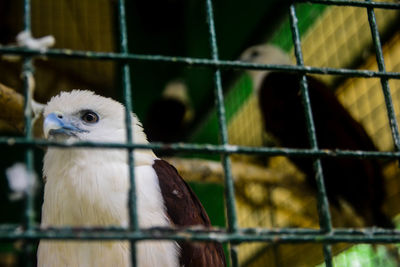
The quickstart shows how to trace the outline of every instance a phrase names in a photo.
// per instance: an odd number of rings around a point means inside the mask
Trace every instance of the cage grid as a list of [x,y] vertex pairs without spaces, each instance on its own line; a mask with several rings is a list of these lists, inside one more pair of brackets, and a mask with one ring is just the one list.
[[[77,229],[67,227],[63,228],[41,229],[34,222],[35,216],[33,206],[33,192],[28,193],[23,228],[18,225],[0,225],[0,240],[23,240],[32,241],[40,239],[64,239],[73,240],[77,239],[96,240],[129,240],[133,245],[139,240],[174,240],[215,241],[230,244],[231,266],[238,266],[236,246],[244,242],[265,242],[273,244],[286,243],[319,243],[323,245],[326,266],[332,266],[331,244],[343,242],[350,243],[400,243],[400,232],[395,230],[379,229],[336,229],[332,227],[320,160],[324,157],[384,158],[399,159],[400,138],[389,87],[389,79],[400,79],[400,73],[386,71],[374,9],[400,9],[400,4],[383,2],[336,0],[317,0],[299,1],[290,5],[289,13],[297,66],[255,64],[236,61],[220,60],[218,56],[218,48],[213,15],[212,0],[205,0],[211,54],[210,58],[175,57],[159,55],[145,55],[133,54],[128,51],[125,5],[124,0],[119,0],[118,5],[120,36],[120,52],[116,53],[55,49],[43,51],[8,46],[0,47],[0,54],[16,54],[24,57],[22,73],[24,84],[25,107],[24,111],[26,132],[24,137],[0,137],[0,146],[18,146],[26,148],[25,161],[28,171],[33,172],[33,150],[35,146],[80,147],[92,148],[97,147],[126,149],[130,151],[137,149],[172,150],[190,152],[220,154],[225,176],[225,191],[228,225],[226,229],[207,230],[139,229],[137,222],[134,171],[134,158],[132,152],[129,157],[130,189],[129,207],[130,211],[130,229],[111,227],[99,229],[81,228]],[[67,144],[33,139],[31,126],[32,114],[30,103],[32,75],[34,75],[33,60],[39,56],[66,58],[79,58],[116,61],[122,64],[121,80],[126,110],[126,130],[128,134],[128,143],[86,143]],[[208,67],[214,69],[214,86],[220,138],[220,145],[182,144],[177,143],[166,145],[161,143],[137,144],[130,138],[131,126],[129,114],[133,107],[130,83],[130,65],[131,61],[141,61],[162,62],[197,67]],[[310,142],[312,149],[299,149],[235,146],[229,145],[221,77],[221,69],[278,70],[302,74],[301,86]],[[274,156],[308,157],[314,159],[314,168],[318,185],[318,206],[320,222],[320,229],[290,229],[242,228],[238,227],[234,198],[234,189],[229,156],[233,154],[256,154]],[[308,89],[306,74],[338,75],[346,77],[379,78],[384,96],[388,119],[396,151],[359,151],[337,150],[319,150],[314,127]],[[378,71],[315,67],[304,65],[295,6],[302,3],[361,7],[366,9],[378,66]],[[23,30],[31,32],[31,0],[24,0]],[[132,266],[136,266],[135,253],[132,253]]]
[[[377,70],[375,54],[371,54],[372,42],[367,15],[364,8],[352,7],[330,6],[324,9],[321,5],[312,6],[306,5],[308,14],[318,14],[306,31],[302,31],[301,42],[305,64],[314,66],[347,67],[354,67],[358,69]],[[350,78],[346,79],[332,75],[317,75],[317,80],[322,80],[334,90],[342,103],[366,129],[380,150],[393,150],[393,141],[388,122],[388,118],[379,79]],[[297,190],[298,184],[292,180],[293,189],[282,180],[276,183],[270,197],[278,209],[272,212],[269,207],[247,206],[249,200],[237,195],[237,201],[240,227],[311,227],[310,222],[305,220],[308,216],[314,221],[316,216],[294,207],[297,203],[296,197],[302,196]],[[264,132],[256,94],[252,94],[242,98],[243,105],[229,121],[229,140],[231,144],[252,146],[277,145]],[[383,51],[387,70],[398,72],[398,68],[393,68],[398,61],[397,52],[397,38],[393,38],[394,25],[398,20],[398,10],[377,9],[375,13],[380,33],[384,42]],[[307,259],[307,263],[314,264],[313,259],[322,256],[315,254],[309,255],[303,250],[304,246],[295,246],[283,245],[275,249],[281,258],[279,266],[291,266],[295,263],[301,266],[303,258]],[[256,252],[262,248],[264,254],[269,254],[273,265],[272,246],[260,243],[247,243],[240,246],[239,254],[241,263],[245,266],[259,266],[260,261],[254,261],[254,257],[260,257],[267,261],[268,257]],[[288,168],[294,168],[290,161],[284,157],[273,157],[266,160],[265,157],[236,156],[233,165],[245,161],[264,166],[268,160],[268,169],[281,170],[285,173],[289,173]],[[331,204],[332,222],[335,227],[362,227],[363,223],[362,219],[356,217],[354,211],[349,210],[347,206],[341,206],[339,213]],[[384,207],[385,213],[394,216],[398,211],[395,204],[397,193],[396,174],[385,175],[386,191],[386,198]],[[295,195],[287,196],[292,204],[292,211],[297,211],[286,221],[282,219],[282,211],[286,209],[281,200],[274,199],[274,194],[286,189],[290,189]],[[283,37],[290,36],[289,23],[284,23],[275,33],[273,38],[269,41],[291,53],[290,47],[285,45],[288,41]],[[249,73],[247,71],[234,85],[226,96],[226,104],[228,108],[236,104],[229,99],[232,93],[238,94],[245,89],[242,82]],[[398,81],[393,79],[389,81],[397,118],[399,118],[398,99]],[[306,8],[300,5],[296,10],[299,17],[299,29],[311,17],[300,12]],[[301,198],[301,204],[310,207],[315,207],[314,196],[309,194]],[[279,222],[272,226],[265,215],[274,212]],[[332,246],[335,255],[347,247]],[[256,187],[248,195],[252,197],[259,194]],[[242,181],[237,186],[237,193],[242,194]],[[293,251],[298,254],[292,261],[288,260]],[[314,251],[319,249],[317,245],[307,248]],[[386,161],[383,165],[385,169],[389,167]],[[369,63],[361,65],[360,61],[366,61]],[[348,220],[345,214],[344,210],[348,211]],[[390,162],[390,167],[397,164]],[[300,224],[299,218],[304,219]],[[359,103],[364,108],[358,107]]]

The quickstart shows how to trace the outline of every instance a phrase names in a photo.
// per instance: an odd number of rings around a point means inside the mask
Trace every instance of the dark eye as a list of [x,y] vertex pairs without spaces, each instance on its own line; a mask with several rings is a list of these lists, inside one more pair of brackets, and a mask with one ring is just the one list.
[[253,50],[250,55],[251,58],[255,58],[259,56],[261,54],[257,51],[255,50]]
[[99,119],[99,117],[95,112],[91,111],[88,111],[84,112],[84,113],[81,118],[84,122],[92,124],[95,123],[97,123]]

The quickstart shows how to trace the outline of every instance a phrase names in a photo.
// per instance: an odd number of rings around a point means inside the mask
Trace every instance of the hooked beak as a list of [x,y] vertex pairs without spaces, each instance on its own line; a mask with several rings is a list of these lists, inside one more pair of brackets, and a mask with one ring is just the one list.
[[79,128],[74,125],[68,120],[65,117],[62,113],[58,112],[53,112],[55,113],[51,113],[45,118],[44,123],[43,129],[44,131],[44,135],[46,139],[51,135],[57,135],[76,136],[76,133],[87,132],[87,131]]

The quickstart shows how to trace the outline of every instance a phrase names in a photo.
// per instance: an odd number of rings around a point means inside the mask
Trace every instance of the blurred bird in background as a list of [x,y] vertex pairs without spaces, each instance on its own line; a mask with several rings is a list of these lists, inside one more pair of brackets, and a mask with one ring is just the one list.
[[[64,149],[50,146],[45,154],[43,172],[45,179],[44,201],[42,211],[41,227],[59,226],[84,227],[114,226],[125,227],[129,226],[128,205],[129,174],[128,151],[119,149],[91,148],[93,149],[77,148]],[[172,165],[156,157],[151,150],[135,150],[135,164],[134,168],[136,185],[138,222],[141,228],[158,227],[185,227],[192,226],[210,228],[211,224],[208,216],[198,198]],[[79,141],[126,143],[125,110],[124,106],[114,100],[96,95],[89,91],[75,90],[71,92],[64,92],[50,100],[45,109],[44,134],[47,139],[71,143]],[[38,249],[38,266],[118,266],[125,267],[130,266],[130,243],[126,241],[53,241],[41,240]],[[164,266],[172,267],[179,266],[227,266],[221,244],[213,242],[161,241],[143,241],[136,244],[137,263],[141,267]],[[135,115],[131,114],[133,140],[138,143],[148,143],[140,123]]]
[[182,141],[185,135],[187,129],[194,116],[194,112],[190,102],[187,86],[183,81],[177,80],[173,80],[167,84],[160,98],[159,98],[151,105],[144,122],[144,127],[149,140],[153,142],[164,142],[169,143]]
[[[380,163],[374,159],[326,158],[321,160],[325,184],[328,197],[331,203],[339,207],[339,200],[344,200],[352,206],[357,214],[363,217],[366,226],[393,227],[391,220],[383,213],[382,208],[384,197],[384,179]],[[297,148],[310,148],[304,109],[301,98],[301,90],[300,85],[301,75],[276,71],[249,71],[254,87],[255,92],[258,96],[260,109],[264,123],[265,130],[274,136],[282,147]],[[377,151],[376,147],[360,123],[358,123],[340,103],[331,89],[317,79],[311,76],[307,76],[308,86],[318,145],[320,149],[335,149]],[[241,56],[241,60],[255,63],[291,65],[290,57],[279,48],[271,45],[259,45],[247,49]],[[308,183],[315,189],[316,185],[312,159],[292,157],[290,159],[307,177]]]

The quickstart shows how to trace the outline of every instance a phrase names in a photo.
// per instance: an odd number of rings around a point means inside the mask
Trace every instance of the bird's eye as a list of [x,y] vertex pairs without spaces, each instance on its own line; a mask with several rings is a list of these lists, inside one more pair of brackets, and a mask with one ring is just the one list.
[[81,118],[84,122],[92,124],[95,123],[97,123],[99,119],[99,117],[95,112],[91,111],[88,111],[84,112],[84,113]]
[[253,50],[250,55],[251,58],[255,58],[259,56],[260,54],[257,50]]

